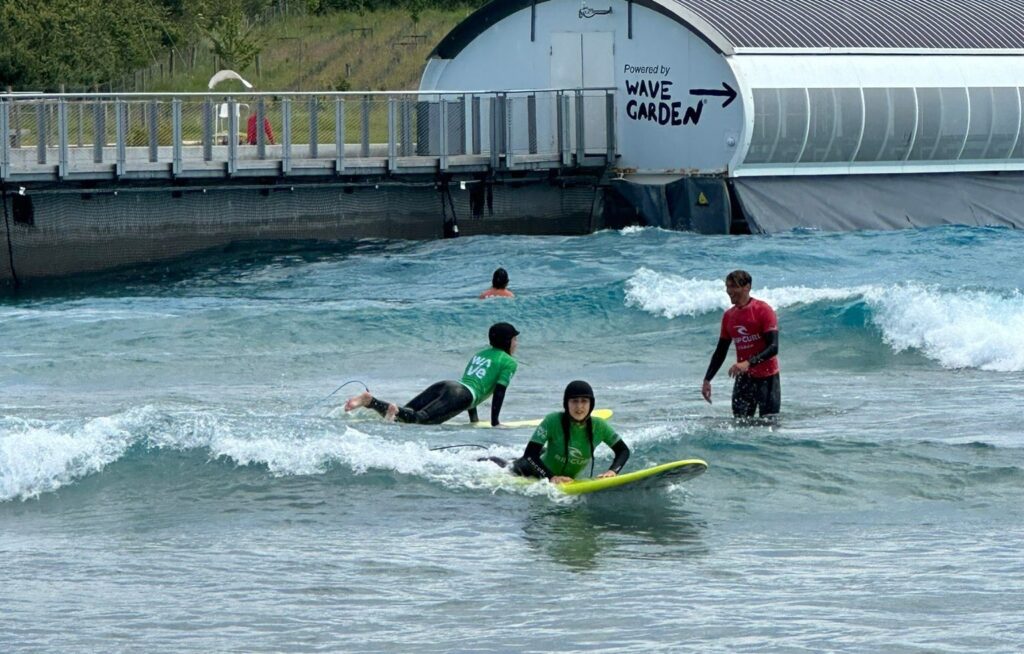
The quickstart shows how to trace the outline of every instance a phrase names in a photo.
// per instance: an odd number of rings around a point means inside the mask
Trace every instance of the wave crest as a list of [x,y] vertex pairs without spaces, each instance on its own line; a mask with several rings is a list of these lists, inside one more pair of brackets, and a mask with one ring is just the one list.
[[[884,342],[896,353],[911,350],[917,351],[947,368],[969,368],[1005,372],[1024,371],[1024,351],[1017,346],[1017,336],[1024,332],[1024,297],[1017,288],[1007,292],[969,289],[944,289],[937,286],[909,282],[904,284],[855,286],[846,288],[815,288],[803,286],[765,287],[756,289],[755,296],[768,302],[777,310],[816,304],[857,301],[866,305],[869,323],[880,331]],[[625,305],[665,318],[692,317],[724,311],[730,306],[721,281],[686,278],[639,268],[625,283]],[[834,327],[822,312],[809,318],[821,320],[821,335],[827,335]],[[782,332],[787,331],[782,318]]]

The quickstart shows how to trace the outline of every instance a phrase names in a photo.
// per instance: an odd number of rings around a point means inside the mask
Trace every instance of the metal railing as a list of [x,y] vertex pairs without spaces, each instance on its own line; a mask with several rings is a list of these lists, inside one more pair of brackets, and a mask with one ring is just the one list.
[[214,176],[339,174],[423,172],[427,170],[550,168],[599,165],[613,161],[616,151],[614,88],[460,92],[250,93],[0,94],[0,180],[210,177]]

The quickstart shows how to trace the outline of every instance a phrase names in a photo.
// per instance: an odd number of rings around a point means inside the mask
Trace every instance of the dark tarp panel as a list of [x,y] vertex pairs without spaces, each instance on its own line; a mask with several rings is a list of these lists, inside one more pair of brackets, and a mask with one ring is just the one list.
[[1024,173],[994,173],[923,174],[737,178],[732,181],[752,233],[770,233],[805,228],[833,231],[897,229],[955,224],[977,226],[1024,227]]
[[732,218],[730,201],[725,179],[718,177],[684,177],[668,182],[658,182],[655,176],[639,183],[628,179],[613,179],[610,188],[635,208],[639,216],[650,226],[686,231],[693,231],[704,234],[728,234]]

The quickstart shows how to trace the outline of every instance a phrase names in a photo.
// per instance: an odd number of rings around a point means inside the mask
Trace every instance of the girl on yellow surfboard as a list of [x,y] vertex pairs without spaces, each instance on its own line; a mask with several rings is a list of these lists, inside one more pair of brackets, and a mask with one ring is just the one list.
[[615,477],[626,463],[631,451],[606,420],[592,415],[595,404],[594,393],[589,383],[579,380],[568,383],[563,395],[563,411],[548,414],[537,428],[526,447],[523,456],[511,463],[511,471],[518,476],[544,478],[554,483],[564,483],[572,481],[589,463],[593,475],[593,455],[597,444],[604,443],[613,450],[615,456],[609,469],[599,474],[597,478]]

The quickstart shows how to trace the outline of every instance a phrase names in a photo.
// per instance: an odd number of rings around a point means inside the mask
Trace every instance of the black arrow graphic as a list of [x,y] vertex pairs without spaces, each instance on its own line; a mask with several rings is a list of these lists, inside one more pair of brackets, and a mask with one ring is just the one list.
[[723,90],[709,89],[690,89],[689,93],[692,95],[701,96],[718,96],[727,98],[722,105],[722,108],[729,106],[736,98],[738,94],[729,84],[722,82]]

